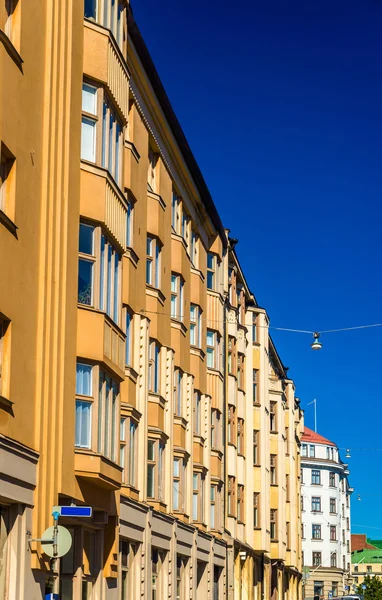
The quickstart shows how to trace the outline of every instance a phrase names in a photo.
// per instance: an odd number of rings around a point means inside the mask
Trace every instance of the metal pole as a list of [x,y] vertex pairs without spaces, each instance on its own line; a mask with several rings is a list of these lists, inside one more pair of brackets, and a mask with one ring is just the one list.
[[316,397],[314,400],[314,410],[315,426],[315,433],[317,433],[317,418],[316,401]]
[[53,541],[53,554],[52,567],[54,582],[53,587],[53,591],[55,594],[59,594],[60,588],[59,574],[58,551],[58,535],[59,531],[58,528],[58,524],[59,512],[53,512],[52,515],[54,520]]

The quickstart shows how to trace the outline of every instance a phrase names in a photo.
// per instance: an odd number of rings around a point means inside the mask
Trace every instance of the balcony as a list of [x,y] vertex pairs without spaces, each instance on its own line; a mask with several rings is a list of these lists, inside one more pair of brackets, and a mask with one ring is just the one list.
[[105,313],[96,311],[90,307],[81,306],[78,310],[77,349],[77,356],[91,360],[103,364],[116,375],[122,381],[125,377],[125,337],[122,332]]
[[119,489],[121,487],[122,479],[122,468],[110,460],[100,454],[94,453],[91,450],[75,449],[75,477],[87,480],[98,487],[109,490]]

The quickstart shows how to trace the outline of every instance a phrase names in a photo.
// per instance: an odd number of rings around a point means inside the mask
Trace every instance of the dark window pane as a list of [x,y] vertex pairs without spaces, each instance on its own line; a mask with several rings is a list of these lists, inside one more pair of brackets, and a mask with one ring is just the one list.
[[87,18],[91,18],[95,20],[96,18],[96,0],[85,0],[84,5],[84,16]]
[[80,223],[79,240],[79,252],[86,254],[93,255],[93,236],[94,228]]
[[92,303],[92,270],[93,264],[92,262],[80,259],[79,262],[78,287],[78,302],[82,304],[91,305]]

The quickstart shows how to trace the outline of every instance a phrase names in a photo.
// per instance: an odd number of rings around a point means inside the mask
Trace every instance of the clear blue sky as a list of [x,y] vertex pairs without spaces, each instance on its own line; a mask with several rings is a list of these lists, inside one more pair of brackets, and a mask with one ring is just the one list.
[[[260,305],[267,309],[273,326],[320,330],[382,322],[381,243],[382,135],[382,2],[377,0],[294,0],[238,0],[231,2],[214,0],[192,3],[176,0],[131,0],[134,14],[176,113],[201,168],[224,223],[239,240],[237,250],[248,282]],[[311,352],[309,335],[277,332],[272,333],[284,364],[288,365],[305,413],[307,425],[313,428],[313,409],[305,406],[316,396],[318,404],[318,431],[344,448],[382,448],[381,424],[381,355],[382,327],[358,332],[347,332],[323,336],[323,350]],[[354,492],[352,503],[353,532],[367,532],[370,536],[382,538],[382,450],[353,450],[349,464]]]

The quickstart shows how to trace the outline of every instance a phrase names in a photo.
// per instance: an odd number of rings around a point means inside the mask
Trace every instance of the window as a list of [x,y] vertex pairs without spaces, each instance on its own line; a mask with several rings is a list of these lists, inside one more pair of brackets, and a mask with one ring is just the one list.
[[270,458],[270,479],[271,485],[276,485],[277,483],[277,456],[271,453]]
[[235,338],[232,336],[228,336],[228,373],[230,374],[234,374],[235,372],[236,346]]
[[259,431],[257,430],[253,430],[253,465],[259,465]]
[[0,316],[0,396],[6,396],[8,391],[6,388],[6,370],[8,366],[6,358],[7,352],[7,334],[10,322]]
[[211,330],[207,329],[207,368],[219,369],[219,343],[218,334]]
[[350,553],[350,543],[348,539],[346,543],[347,547],[347,553]]
[[157,167],[159,155],[154,152],[151,147],[149,147],[148,158],[148,189],[152,192],[157,193],[158,191],[157,171]]
[[229,405],[228,408],[228,443],[234,444],[235,442],[235,429],[236,413],[235,408],[233,405]]
[[176,600],[185,600],[186,596],[185,589],[185,574],[187,563],[187,558],[177,554],[176,571]]
[[311,483],[315,485],[320,485],[321,483],[320,471],[318,470],[312,470],[311,475]]
[[184,508],[184,493],[185,471],[185,462],[183,458],[175,457],[173,461],[173,510],[183,512]]
[[128,485],[135,486],[136,482],[136,476],[135,469],[137,453],[136,451],[137,439],[136,433],[137,429],[137,423],[131,419],[123,416],[120,420],[120,465],[123,469],[123,482]]
[[312,512],[321,512],[321,497],[312,497]]
[[[120,272],[121,268],[121,257],[113,246],[103,234],[100,227],[96,228],[80,222],[79,239],[78,295],[78,304],[92,306],[106,312],[119,326],[121,312],[120,308],[121,282]],[[97,288],[94,286],[97,281]]]
[[357,572],[358,572],[358,565],[355,565],[354,567],[354,571]]
[[132,326],[133,318],[130,312],[126,309],[126,325],[125,329],[126,337],[125,345],[126,343],[125,352],[125,365],[132,365],[132,338],[133,328]]
[[242,390],[244,387],[244,355],[240,353],[238,353],[237,368],[237,380],[238,388]]
[[6,144],[1,143],[0,160],[0,210],[9,215],[10,213],[12,202],[12,197],[14,193],[15,160],[15,158],[5,145]]
[[192,515],[193,521],[198,522],[203,522],[204,514],[203,516],[204,501],[204,497],[203,493],[204,489],[204,478],[202,474],[198,472],[193,472],[193,496]]
[[182,380],[183,372],[179,368],[175,368],[174,371],[174,414],[182,417]]
[[220,449],[220,431],[221,427],[220,420],[220,412],[216,409],[211,409],[211,447],[216,449]]
[[245,454],[244,437],[244,420],[240,418],[238,418],[237,423],[237,450],[238,454],[243,455]]
[[163,463],[164,443],[160,440],[148,439],[147,486],[147,494],[148,498],[154,498],[160,501],[163,499]]
[[182,219],[182,236],[186,245],[188,249],[189,241],[190,218],[186,212],[183,204]]
[[173,189],[172,200],[172,214],[171,212],[172,218],[172,227],[175,233],[179,235],[180,227],[180,208],[181,202],[180,198]]
[[131,200],[127,200],[126,226],[126,246],[128,247],[132,247],[133,243],[133,212],[134,206]]
[[312,565],[313,567],[317,567],[321,565],[322,561],[322,556],[321,552],[313,552],[312,555]]
[[195,346],[201,349],[202,332],[201,317],[202,313],[201,309],[198,305],[194,304],[190,304],[190,345]]
[[346,505],[342,504],[342,518],[345,518],[345,506]]
[[303,468],[300,468],[300,481],[302,485],[304,482],[304,472]]
[[330,525],[330,540],[332,541],[336,541],[337,539],[337,529],[335,525]]
[[336,499],[334,498],[330,498],[330,513],[335,514],[336,514]]
[[309,448],[309,456],[314,458],[315,456],[315,447],[314,445],[310,445]]
[[130,598],[130,594],[132,582],[130,580],[130,572],[133,565],[134,556],[136,551],[135,547],[126,540],[120,538],[119,547],[119,561],[120,571],[119,575],[120,587],[120,591],[119,600],[127,600]]
[[209,252],[207,255],[207,288],[211,290],[217,290],[217,256],[214,254]]
[[160,275],[161,261],[160,262],[161,251],[161,247],[157,239],[149,236],[147,237],[146,252],[146,284],[150,285],[158,289],[160,288],[161,279]]
[[219,505],[220,491],[217,485],[211,485],[210,490],[210,529],[215,530],[219,530]]
[[256,528],[260,526],[260,495],[258,492],[254,492],[253,495],[253,520],[254,528]]
[[350,529],[350,522],[349,517],[346,517],[346,527],[349,532]]
[[304,496],[301,495],[301,511],[304,511]]
[[322,581],[314,581],[314,596],[323,597],[324,595],[324,582]]
[[191,225],[191,235],[190,254],[190,258],[192,265],[194,268],[198,268],[198,236],[194,228]]
[[183,292],[184,282],[181,276],[171,273],[171,318],[181,321],[183,321],[184,311],[183,300]]
[[257,342],[257,315],[253,314],[252,319],[252,341],[253,343]]
[[122,156],[123,126],[116,112],[102,87],[98,87],[87,82],[83,82],[82,91],[82,118],[81,141],[81,159],[98,164],[109,171],[117,184],[121,187],[122,169]]
[[258,404],[258,395],[257,391],[258,381],[258,371],[257,369],[253,369],[253,404]]
[[75,438],[75,447],[90,448],[91,446],[91,429],[93,397],[92,366],[85,364],[77,363],[76,386],[76,415]]
[[302,444],[301,453],[302,457],[307,457],[307,444]]
[[277,432],[277,416],[276,412],[277,408],[276,402],[270,402],[270,431],[273,432]]
[[98,22],[103,26],[111,30],[119,46],[122,47],[124,39],[124,32],[123,28],[124,20],[124,10],[123,3],[116,0],[85,0],[84,5],[84,15],[87,19]]
[[242,485],[238,485],[237,492],[237,517],[238,521],[243,523],[244,521],[244,486]]
[[285,479],[286,498],[286,501],[289,502],[290,502],[290,487],[289,478],[289,474],[286,474]]
[[305,526],[303,522],[301,525],[301,535],[302,539],[305,539]]
[[201,395],[200,391],[195,390],[194,393],[194,405],[193,409],[194,417],[194,433],[198,435],[201,435]]
[[312,524],[312,539],[321,539],[321,525],[319,524]]
[[162,575],[161,571],[163,565],[165,561],[165,553],[160,551],[155,548],[152,548],[151,553],[151,600],[162,600],[163,596],[163,592],[164,584]]
[[235,510],[235,499],[236,493],[235,477],[231,476],[228,476],[228,481],[227,502],[227,506],[228,516],[235,516],[234,512]]
[[342,533],[342,543],[345,544],[345,531],[343,528]]
[[99,384],[98,413],[98,438],[97,451],[113,461],[116,461],[117,446],[116,442],[117,430],[117,419],[119,412],[118,402],[119,398],[119,383],[115,381],[107,374],[100,369]]
[[155,393],[159,393],[160,387],[160,349],[159,345],[156,341],[151,339],[149,343],[148,370],[148,385],[149,391]]
[[277,538],[277,510],[275,509],[270,509],[270,537],[272,541],[276,540]]
[[338,582],[332,582],[332,597],[338,597]]
[[368,564],[367,569],[367,573],[372,573],[372,566],[369,566]]
[[329,472],[329,486],[331,487],[335,487],[336,483],[335,474],[334,472]]

